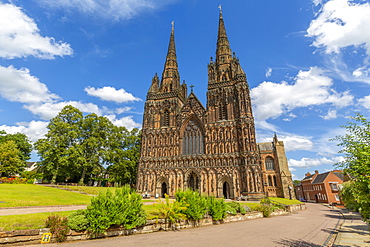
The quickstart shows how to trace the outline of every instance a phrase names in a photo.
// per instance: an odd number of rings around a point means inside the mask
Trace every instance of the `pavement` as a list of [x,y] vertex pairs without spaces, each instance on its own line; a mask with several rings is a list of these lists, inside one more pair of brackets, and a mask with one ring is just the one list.
[[333,246],[340,247],[345,247],[349,246],[354,247],[361,246],[361,247],[365,246],[370,247],[370,227],[367,223],[363,221],[359,213],[355,212],[351,212],[346,209],[347,208],[332,207],[337,210],[338,210],[343,217],[343,219],[341,220],[337,229],[337,235]]

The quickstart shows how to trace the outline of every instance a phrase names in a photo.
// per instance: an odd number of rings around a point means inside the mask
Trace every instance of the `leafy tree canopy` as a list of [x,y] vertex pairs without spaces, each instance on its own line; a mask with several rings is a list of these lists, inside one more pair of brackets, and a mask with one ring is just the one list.
[[356,116],[352,117],[353,122],[348,122],[346,125],[342,126],[347,131],[345,135],[337,136],[333,139],[339,141],[338,145],[342,147],[341,153],[345,154],[344,161],[337,165],[343,168],[346,174],[350,177],[351,181],[345,184],[342,194],[344,200],[347,204],[352,203],[350,204],[356,203],[355,207],[360,211],[364,219],[370,219],[370,140],[370,123],[362,114],[356,114]]

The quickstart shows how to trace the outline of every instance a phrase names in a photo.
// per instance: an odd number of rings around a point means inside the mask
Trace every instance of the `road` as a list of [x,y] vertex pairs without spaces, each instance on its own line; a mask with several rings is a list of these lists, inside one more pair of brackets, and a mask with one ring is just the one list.
[[261,247],[278,246],[285,246],[316,247],[323,245],[340,219],[338,212],[319,204],[307,204],[307,209],[296,213],[292,213],[288,215],[238,222],[224,224],[190,229],[185,229],[178,231],[161,232],[118,237],[103,239],[55,244],[48,244],[47,247],[90,246],[88,247],[103,246],[162,246],[177,246],[181,247],[192,246],[212,246],[212,247],[225,246],[229,247],[236,246]]

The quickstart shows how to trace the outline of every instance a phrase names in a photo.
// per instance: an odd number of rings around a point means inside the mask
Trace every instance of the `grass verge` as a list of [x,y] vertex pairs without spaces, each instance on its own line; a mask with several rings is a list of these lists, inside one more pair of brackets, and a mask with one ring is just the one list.
[[298,200],[292,200],[285,198],[269,197],[270,200],[281,204],[288,205],[300,204],[303,203]]
[[73,212],[75,211],[61,211],[63,212],[59,212],[49,213],[51,212],[43,213],[28,214],[18,215],[0,216],[0,231],[22,230],[29,229],[38,229],[45,228],[45,221],[47,217],[53,214],[57,214],[63,216],[67,216]]
[[39,185],[27,184],[0,184],[0,207],[11,207],[34,206],[41,206],[64,205],[79,205],[90,204],[91,196],[86,195],[62,190],[55,188],[47,187]]

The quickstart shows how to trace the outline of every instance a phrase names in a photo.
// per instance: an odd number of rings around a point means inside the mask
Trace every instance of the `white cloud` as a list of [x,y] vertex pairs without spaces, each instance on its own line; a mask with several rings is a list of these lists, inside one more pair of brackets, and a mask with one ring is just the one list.
[[329,109],[328,113],[326,114],[328,115],[322,116],[321,116],[323,119],[328,120],[337,118],[337,110],[333,109]]
[[51,37],[42,37],[36,23],[22,11],[22,9],[12,4],[0,3],[0,57],[7,59],[9,59],[32,56],[44,59],[53,59],[55,56],[72,55],[73,51],[68,43],[57,41]]
[[307,30],[307,36],[314,38],[313,46],[318,47],[323,47],[327,53],[338,53],[340,49],[349,46],[364,46],[368,54],[370,54],[370,34],[368,31],[370,28],[370,4],[368,3],[356,4],[349,0],[330,0],[323,5],[316,19],[312,20],[308,29]]
[[287,151],[306,150],[310,150],[313,148],[313,144],[310,137],[306,137],[295,135],[291,135],[293,136],[279,136],[279,140],[282,141],[284,141],[285,149]]
[[24,105],[23,107],[28,110],[32,112],[33,114],[38,115],[41,119],[48,120],[56,116],[65,106],[70,105],[86,113],[96,113],[97,115],[101,115],[101,112],[98,106],[92,103],[84,103],[76,101],[63,101],[65,102],[51,103],[45,103],[40,105],[36,104],[30,105]]
[[4,130],[5,131],[9,134],[22,133],[28,136],[31,141],[34,142],[41,138],[44,138],[44,135],[48,132],[47,128],[48,122],[40,121],[32,121],[28,123],[19,123],[15,124],[18,126],[10,126],[2,125],[0,126],[0,130]]
[[333,165],[344,160],[344,158],[340,156],[329,159],[329,158],[326,157],[316,158],[303,158],[300,160],[289,159],[288,164],[289,162],[289,167],[304,168],[310,168],[319,166],[324,165]]
[[73,0],[37,0],[47,6],[57,8],[66,8],[73,11],[78,10],[78,11],[88,15],[101,18],[110,19],[116,21],[120,21],[129,19],[135,16],[144,11],[150,10],[157,9],[172,3],[176,2],[178,0],[163,0],[159,1],[151,0],[81,0],[77,1]]
[[270,77],[272,73],[272,68],[269,68],[267,69],[265,74],[266,78]]
[[[329,67],[340,78],[345,81],[352,82],[361,82],[370,83],[370,70],[369,66],[370,44],[370,34],[368,31],[370,27],[370,3],[363,1],[360,4],[350,0],[332,0],[326,1],[318,0],[314,0],[314,5],[321,5],[315,19],[311,21],[306,36],[313,39],[312,45],[325,52],[324,59]],[[356,64],[357,67],[349,66],[341,56],[346,53],[357,54],[360,59],[363,59],[363,64]]]
[[122,108],[118,108],[114,111],[118,114],[121,114],[129,111],[133,108],[131,107],[120,107]]
[[324,71],[317,67],[313,67],[306,71],[299,71],[292,85],[284,81],[282,83],[266,82],[266,81],[251,90],[252,101],[254,109],[255,116],[257,120],[264,120],[270,118],[275,118],[289,112],[298,107],[305,107],[315,105],[330,104],[339,108],[347,106],[353,102],[353,96],[347,91],[339,93],[330,87],[333,85],[332,79],[324,75]]
[[108,118],[113,124],[117,126],[121,126],[125,127],[129,130],[133,129],[134,128],[141,128],[141,124],[137,123],[133,120],[133,116],[128,116],[117,119],[115,115],[105,115],[104,117]]
[[135,97],[130,93],[126,92],[123,88],[118,90],[112,87],[106,86],[107,87],[100,88],[88,87],[84,89],[87,93],[88,95],[97,97],[101,99],[102,100],[108,101],[112,101],[118,103],[122,103],[136,101],[140,101],[141,99]]
[[366,96],[358,100],[359,103],[364,107],[368,109],[370,109],[370,95]]
[[44,102],[52,102],[60,97],[50,92],[45,84],[41,83],[38,78],[31,75],[29,70],[25,68],[19,69],[14,68],[13,66],[5,67],[0,66],[0,96],[10,101],[26,103],[33,104]]

